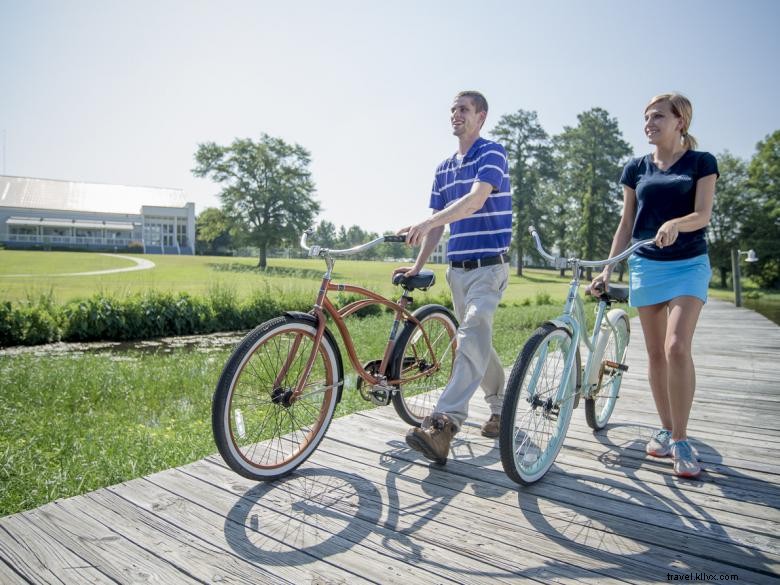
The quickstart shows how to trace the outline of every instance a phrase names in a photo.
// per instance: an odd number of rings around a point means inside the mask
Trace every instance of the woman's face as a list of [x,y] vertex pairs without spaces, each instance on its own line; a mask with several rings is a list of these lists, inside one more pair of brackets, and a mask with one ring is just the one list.
[[645,112],[645,119],[644,130],[650,144],[656,145],[679,140],[683,124],[682,119],[674,115],[671,109],[671,104],[667,101],[662,101],[649,106]]

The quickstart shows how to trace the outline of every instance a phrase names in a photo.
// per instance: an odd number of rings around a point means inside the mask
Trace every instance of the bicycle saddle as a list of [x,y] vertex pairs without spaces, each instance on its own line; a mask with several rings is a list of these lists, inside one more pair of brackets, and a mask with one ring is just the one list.
[[588,287],[587,294],[590,294],[606,301],[623,302],[627,302],[629,295],[629,289],[628,285],[617,284],[615,283],[609,283],[609,290],[605,293],[598,294],[600,291],[593,290],[591,287]]
[[435,283],[435,274],[432,270],[422,269],[418,274],[407,278],[401,273],[394,275],[392,281],[394,285],[399,285],[403,288],[410,291],[417,289],[426,290]]

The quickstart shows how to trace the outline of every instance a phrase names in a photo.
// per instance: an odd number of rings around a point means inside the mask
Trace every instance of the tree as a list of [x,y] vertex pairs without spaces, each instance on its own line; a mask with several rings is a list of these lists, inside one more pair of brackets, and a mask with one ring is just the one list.
[[[339,233],[338,246],[341,248],[349,248],[361,245],[377,238],[379,234],[365,231],[356,224],[347,229],[343,226],[340,227]],[[380,245],[353,256],[356,259],[373,259],[380,255]]]
[[[565,241],[560,242],[562,252],[568,248],[581,258],[592,259],[606,257],[609,252],[613,235],[620,218],[622,197],[618,182],[623,162],[631,153],[630,147],[623,139],[616,119],[611,117],[607,111],[601,108],[594,108],[578,115],[578,126],[564,128],[563,132],[554,139],[558,172],[558,190],[565,198],[564,205],[569,212],[559,219],[552,218],[553,223],[573,220],[565,231]],[[592,272],[588,269],[588,279]]]
[[264,269],[267,264],[267,251],[269,247],[287,242],[297,241],[303,231],[311,225],[320,208],[313,195],[315,189],[309,169],[310,155],[304,148],[296,144],[292,145],[263,133],[257,143],[250,139],[235,139],[230,146],[221,146],[212,142],[199,144],[195,156],[196,165],[192,172],[199,177],[209,176],[216,182],[224,186],[220,194],[223,212],[244,232],[248,242],[260,248],[258,266]]
[[491,134],[507,150],[510,181],[512,187],[514,234],[514,246],[518,253],[517,276],[523,276],[523,259],[527,246],[533,248],[527,229],[529,225],[537,225],[541,215],[540,211],[542,187],[543,182],[552,177],[554,167],[551,147],[548,135],[539,124],[536,112],[519,109],[516,113],[502,116]]
[[740,233],[745,222],[752,213],[751,209],[754,205],[749,194],[747,162],[725,151],[717,156],[720,175],[717,184],[709,228],[707,233],[709,253],[713,269],[718,272],[721,288],[727,288],[727,276],[731,269],[731,250],[739,245]]
[[337,234],[335,225],[333,223],[323,220],[316,228],[312,238],[312,242],[322,247],[331,248],[335,247],[337,240]]
[[196,220],[196,240],[198,243],[198,249],[205,254],[215,254],[230,247],[232,243],[232,239],[230,234],[231,224],[230,220],[223,211],[217,208],[205,208],[198,216]]
[[748,169],[748,183],[754,194],[755,208],[746,220],[740,242],[745,248],[749,247],[755,249],[759,259],[752,271],[755,279],[760,286],[768,288],[777,288],[780,284],[780,129],[757,144],[757,151],[751,160]]

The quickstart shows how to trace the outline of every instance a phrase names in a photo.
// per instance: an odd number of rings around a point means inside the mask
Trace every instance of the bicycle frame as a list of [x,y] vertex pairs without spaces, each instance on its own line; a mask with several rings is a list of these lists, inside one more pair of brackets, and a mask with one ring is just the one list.
[[[401,380],[387,380],[387,371],[395,346],[398,329],[402,321],[410,321],[419,325],[419,322],[407,308],[413,302],[408,290],[404,290],[399,301],[393,301],[362,287],[355,285],[332,283],[332,273],[335,262],[334,256],[344,256],[358,253],[385,241],[405,241],[405,236],[383,236],[360,246],[344,250],[331,250],[317,246],[307,247],[306,241],[311,232],[306,231],[301,238],[301,247],[308,251],[310,257],[322,257],[326,261],[327,269],[323,277],[312,311],[317,321],[317,327],[312,349],[304,368],[304,372],[293,393],[294,397],[300,396],[319,350],[326,326],[326,314],[332,318],[342,338],[350,361],[357,374],[368,384],[389,387],[397,386]],[[347,317],[363,308],[376,304],[392,309],[395,315],[383,356],[376,376],[367,370],[360,362],[345,321]],[[339,309],[331,302],[327,295],[332,291],[357,293],[366,298],[352,302]],[[282,379],[293,360],[300,340],[296,340],[283,367],[277,377],[276,384]],[[407,382],[426,376],[440,367],[438,363],[432,368],[406,379]],[[432,349],[431,343],[425,330],[420,327],[427,349]],[[343,385],[344,381],[340,380],[339,385]]]
[[[563,326],[570,331],[572,338],[571,343],[575,350],[568,353],[561,381],[555,396],[555,403],[558,404],[567,399],[566,392],[575,362],[576,351],[582,341],[590,351],[583,372],[583,384],[587,384],[587,388],[583,393],[582,388],[575,388],[574,393],[582,392],[586,398],[590,396],[591,389],[590,382],[597,342],[608,303],[603,300],[599,300],[593,331],[590,338],[582,336],[582,328],[586,321],[583,301],[579,293],[579,273],[581,267],[601,267],[619,262],[641,247],[653,243],[653,238],[635,243],[623,252],[614,257],[599,261],[589,261],[572,258],[555,257],[544,250],[538,234],[533,226],[528,229],[535,242],[537,250],[543,257],[552,262],[557,269],[571,267],[573,275],[562,314],[551,321]],[[544,360],[540,359],[531,379],[535,382],[539,375]],[[613,324],[607,320],[609,327],[614,329]]]

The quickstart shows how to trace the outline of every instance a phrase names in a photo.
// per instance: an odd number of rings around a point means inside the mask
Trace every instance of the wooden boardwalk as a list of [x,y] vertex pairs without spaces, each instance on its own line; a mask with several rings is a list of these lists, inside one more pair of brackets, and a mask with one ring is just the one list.
[[535,487],[519,488],[502,473],[495,441],[481,437],[477,425],[487,413],[478,394],[472,402],[471,423],[458,435],[450,462],[444,468],[429,464],[407,448],[403,439],[406,428],[389,406],[335,420],[319,451],[290,478],[271,484],[256,484],[233,474],[215,457],[0,519],[0,583],[317,583],[430,583],[605,582],[662,583],[677,580],[723,581],[727,576],[744,584],[778,582],[780,560],[780,328],[754,312],[714,300],[706,306],[695,340],[698,386],[689,432],[705,463],[701,481],[679,479],[672,475],[670,461],[644,457],[644,444],[657,423],[645,378],[646,364],[638,321],[632,321],[631,363],[612,422],[602,434],[592,435],[579,408],[556,466]]

